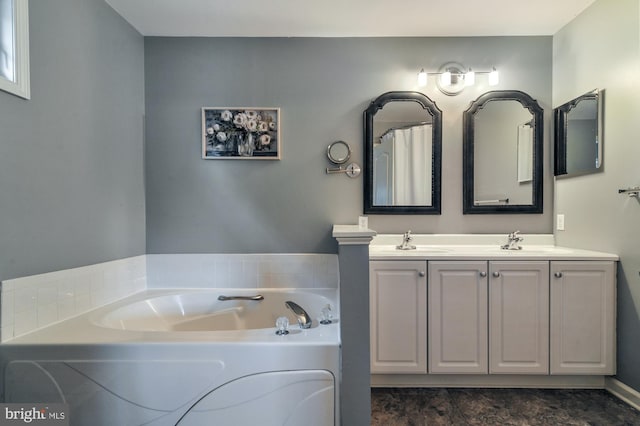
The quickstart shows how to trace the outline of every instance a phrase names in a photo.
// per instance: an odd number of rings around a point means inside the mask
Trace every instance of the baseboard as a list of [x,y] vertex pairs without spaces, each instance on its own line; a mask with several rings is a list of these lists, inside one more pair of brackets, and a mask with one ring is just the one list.
[[640,411],[640,392],[634,389],[620,381],[616,379],[608,376],[605,380],[605,389],[612,394],[620,399],[624,401],[636,409]]
[[580,375],[570,376],[544,375],[445,375],[427,374],[423,375],[399,374],[382,374],[378,375],[371,375],[371,387],[445,387],[494,388],[528,388],[605,389],[605,377]]

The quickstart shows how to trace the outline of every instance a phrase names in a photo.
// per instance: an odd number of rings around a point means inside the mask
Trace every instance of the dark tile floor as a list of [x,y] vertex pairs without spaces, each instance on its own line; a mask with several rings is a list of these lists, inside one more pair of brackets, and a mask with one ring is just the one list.
[[372,392],[372,426],[420,426],[453,425],[457,426],[478,425],[508,425],[583,426],[640,425],[640,412],[604,390],[552,390],[530,389],[452,389],[374,388]]

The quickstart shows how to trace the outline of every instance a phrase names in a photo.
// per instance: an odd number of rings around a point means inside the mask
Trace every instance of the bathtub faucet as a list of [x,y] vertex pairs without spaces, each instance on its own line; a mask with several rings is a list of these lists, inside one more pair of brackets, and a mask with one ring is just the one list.
[[311,328],[312,322],[311,318],[305,310],[299,305],[292,301],[286,301],[285,303],[286,307],[290,310],[296,315],[300,328],[305,329]]

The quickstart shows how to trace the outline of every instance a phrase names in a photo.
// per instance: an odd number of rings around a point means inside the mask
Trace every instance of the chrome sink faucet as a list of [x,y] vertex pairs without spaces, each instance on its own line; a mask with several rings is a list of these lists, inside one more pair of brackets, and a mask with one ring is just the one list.
[[517,244],[525,239],[523,238],[518,235],[520,231],[518,230],[513,232],[508,235],[508,240],[506,244],[501,246],[501,249],[506,250],[520,250],[523,248]]
[[411,235],[411,231],[409,229],[408,231],[404,233],[403,238],[402,244],[396,246],[397,249],[402,250],[415,250],[416,246],[415,245],[411,245],[410,242],[414,239]]

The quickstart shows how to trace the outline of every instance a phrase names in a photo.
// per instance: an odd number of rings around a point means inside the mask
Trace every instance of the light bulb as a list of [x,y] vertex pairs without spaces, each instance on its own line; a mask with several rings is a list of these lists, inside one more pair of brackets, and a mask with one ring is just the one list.
[[475,83],[475,72],[470,69],[472,68],[469,68],[469,70],[465,75],[465,85],[468,86],[473,86]]
[[418,74],[418,86],[423,87],[427,85],[427,73],[423,70],[425,69],[421,69],[421,70]]
[[489,85],[492,86],[498,85],[499,81],[499,76],[498,72],[495,67],[494,67],[492,71],[489,74],[489,79],[488,77],[489,83]]
[[444,86],[450,86],[451,84],[451,72],[449,71],[447,71],[441,74],[441,84]]

